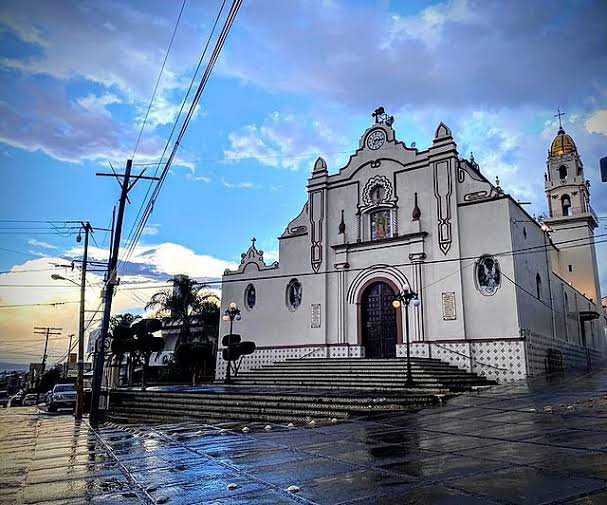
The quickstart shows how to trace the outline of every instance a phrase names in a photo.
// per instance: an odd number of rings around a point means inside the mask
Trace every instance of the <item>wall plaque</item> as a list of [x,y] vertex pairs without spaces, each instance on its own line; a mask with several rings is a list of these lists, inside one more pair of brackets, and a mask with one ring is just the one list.
[[443,292],[442,295],[442,308],[443,320],[456,320],[456,311],[455,292]]
[[311,304],[311,328],[320,328],[321,326],[321,304]]

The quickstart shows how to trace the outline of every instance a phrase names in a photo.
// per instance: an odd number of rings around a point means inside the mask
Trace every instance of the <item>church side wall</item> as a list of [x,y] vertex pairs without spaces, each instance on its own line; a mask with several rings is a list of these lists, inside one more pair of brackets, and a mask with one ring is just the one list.
[[562,353],[564,367],[586,367],[588,359],[596,361],[604,358],[605,340],[601,335],[603,324],[600,319],[585,324],[587,340],[583,340],[580,319],[580,311],[596,310],[596,307],[572,286],[553,272],[548,238],[536,223],[532,222],[524,212],[511,202],[510,207],[512,227],[513,250],[518,251],[514,256],[516,289],[520,334],[525,338],[528,376],[545,373],[545,360],[548,349],[555,349]]
[[[507,278],[514,278],[514,267],[512,256],[508,254],[498,255],[511,249],[511,244],[508,199],[501,199],[459,207],[462,256],[462,283],[467,325],[467,338],[471,340],[476,339],[519,338],[515,287]],[[478,259],[485,255],[494,257],[498,262],[501,273],[501,282],[494,294],[486,295],[479,291],[475,278]]]

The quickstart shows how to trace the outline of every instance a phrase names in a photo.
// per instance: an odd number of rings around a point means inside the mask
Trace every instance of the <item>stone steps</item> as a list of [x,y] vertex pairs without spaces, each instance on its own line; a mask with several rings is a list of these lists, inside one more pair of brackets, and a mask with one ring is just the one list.
[[[234,379],[234,383],[242,386],[267,387],[287,387],[378,391],[399,391],[406,387],[407,360],[399,358],[395,359],[379,359],[343,358],[331,359],[313,358],[311,359],[288,360],[259,368],[242,372]],[[468,391],[476,387],[494,384],[494,382],[436,359],[424,358],[411,358],[411,373],[415,388],[435,391],[443,389],[454,392]]]
[[122,422],[172,422],[188,420],[210,423],[225,421],[307,422],[311,419],[322,421],[346,419],[356,414],[417,409],[433,404],[455,392],[470,390],[492,384],[484,378],[464,371],[435,359],[414,358],[411,363],[414,387],[406,388],[406,359],[374,360],[354,359],[313,359],[291,360],[243,372],[234,378],[234,384],[228,386],[221,384],[195,388],[190,387],[149,389],[145,391],[122,389],[111,392],[109,419]]
[[317,391],[312,394],[282,391],[278,394],[239,394],[236,389],[234,394],[225,393],[215,394],[209,392],[191,393],[152,391],[119,390],[113,392],[111,398],[111,409],[108,416],[111,420],[118,422],[171,422],[183,420],[197,420],[203,422],[215,422],[231,420],[242,421],[300,422],[315,419],[325,421],[333,419],[346,419],[355,414],[418,409],[424,406],[437,403],[438,399],[435,395],[417,391],[379,397],[375,395],[336,394],[329,391]]

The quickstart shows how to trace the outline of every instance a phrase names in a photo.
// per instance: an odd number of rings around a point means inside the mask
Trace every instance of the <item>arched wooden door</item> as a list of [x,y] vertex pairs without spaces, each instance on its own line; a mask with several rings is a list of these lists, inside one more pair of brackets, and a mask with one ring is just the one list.
[[394,290],[387,283],[379,281],[370,285],[363,291],[361,302],[363,341],[365,348],[365,354],[367,358],[391,358],[396,357],[396,349],[398,329],[396,309],[391,305],[395,295]]

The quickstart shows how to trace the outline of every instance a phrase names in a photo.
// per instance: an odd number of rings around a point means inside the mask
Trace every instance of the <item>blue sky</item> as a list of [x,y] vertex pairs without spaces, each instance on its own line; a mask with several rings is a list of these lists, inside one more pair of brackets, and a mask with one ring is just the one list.
[[[498,174],[505,190],[528,202],[531,213],[544,213],[543,175],[547,150],[557,128],[556,107],[565,111],[564,126],[575,139],[592,185],[592,203],[598,215],[607,216],[607,186],[598,180],[598,159],[607,153],[607,7],[604,2],[484,1],[416,2],[313,0],[245,0],[208,86],[128,272],[134,282],[162,279],[182,271],[198,276],[214,276],[237,261],[253,235],[271,260],[277,258],[277,237],[305,202],[305,183],[316,156],[323,155],[332,171],[338,170],[354,150],[374,108],[382,104],[395,117],[398,138],[426,147],[439,120],[449,124],[463,156],[473,150],[483,172],[492,179]],[[131,154],[182,2],[135,2],[93,1],[26,2],[5,0],[0,7],[0,162],[5,190],[0,220],[86,219],[98,226],[107,227],[118,192],[115,182],[94,173],[122,166]],[[157,161],[221,2],[188,0],[134,162]],[[0,271],[42,269],[54,258],[78,256],[80,246],[71,235],[23,230],[0,234],[0,247],[19,252],[0,251]],[[78,298],[69,287],[36,291],[16,288],[0,292],[3,303],[27,303]],[[25,309],[11,314],[12,325],[0,329],[14,336],[31,331],[31,316]],[[48,271],[2,277],[8,284],[48,284]],[[39,317],[73,328],[73,307],[43,311]],[[132,194],[125,225],[127,236],[147,187],[142,182]],[[607,291],[607,250],[604,243],[598,247],[603,291]],[[117,301],[120,310],[136,310],[141,301],[131,296]],[[92,254],[102,257],[107,237],[100,231]]]

